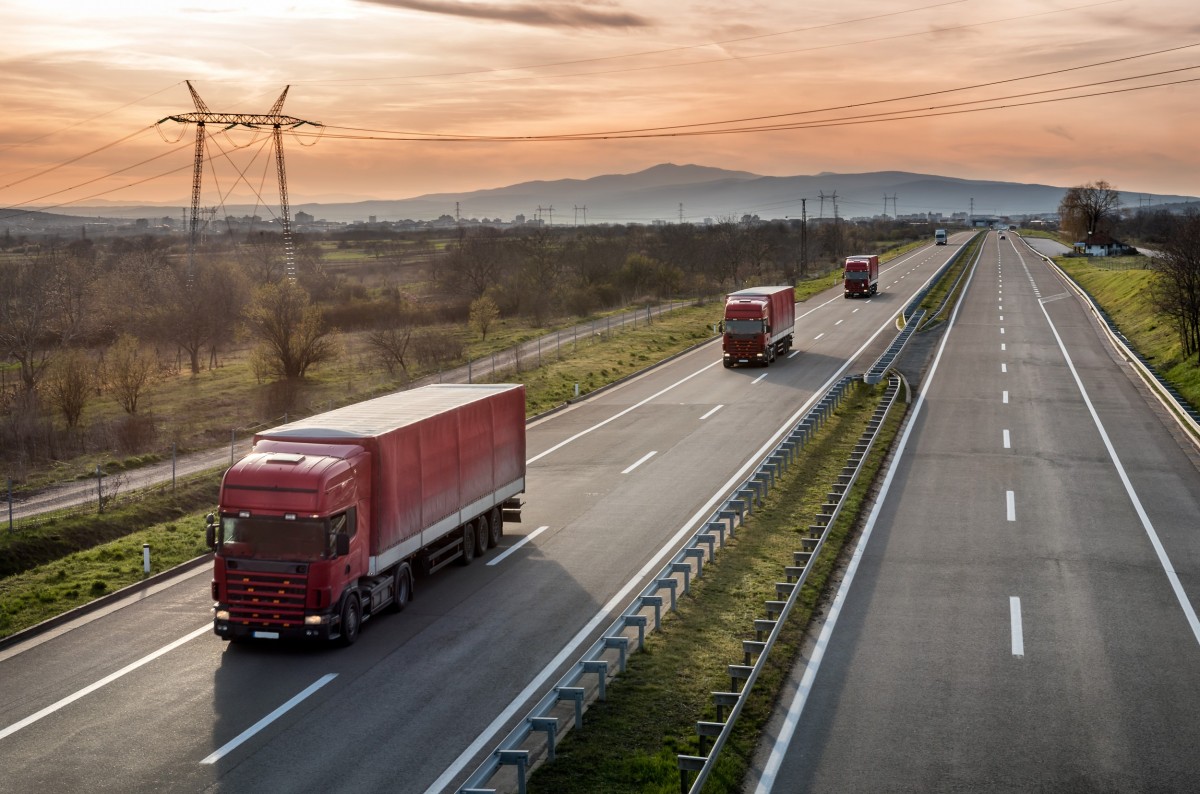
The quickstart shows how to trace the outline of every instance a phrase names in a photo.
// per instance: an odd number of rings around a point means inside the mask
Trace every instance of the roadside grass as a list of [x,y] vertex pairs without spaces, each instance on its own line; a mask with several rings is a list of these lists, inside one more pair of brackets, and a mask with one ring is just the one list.
[[[1158,312],[1150,298],[1150,289],[1158,275],[1145,267],[1150,264],[1147,257],[1087,258],[1063,256],[1054,259],[1109,315],[1136,351],[1146,358],[1162,376],[1166,378],[1195,409],[1200,410],[1200,369],[1195,356],[1185,357],[1178,334],[1169,319]],[[1130,260],[1125,262],[1105,262],[1106,259]]]
[[[205,554],[203,515],[216,503],[219,475],[215,473],[197,480],[184,495],[177,492],[175,499],[156,499],[151,497],[105,514],[58,519],[27,538],[24,534],[4,538],[14,543],[0,543],[0,551],[7,560],[13,544],[22,545],[21,556],[57,554],[62,544],[84,542],[90,548],[65,555],[18,573],[0,578],[0,637],[5,637],[143,579],[143,543],[151,545],[151,574],[158,573]],[[209,505],[196,513],[198,505]],[[79,537],[89,532],[94,534],[86,538]],[[130,527],[144,527],[131,532]]]
[[[774,586],[800,546],[799,537],[811,523],[881,396],[883,389],[860,384],[765,501],[694,583],[689,594],[679,599],[679,612],[665,616],[661,631],[647,636],[645,652],[630,655],[627,671],[608,685],[607,700],[590,705],[582,729],[570,732],[556,748],[556,760],[537,768],[529,782],[529,792],[676,794],[681,787],[676,754],[700,754],[695,722],[716,719],[710,693],[730,689],[725,665],[742,662],[742,639],[754,639],[753,619],[765,616],[763,602],[776,598]],[[849,534],[856,527],[868,494],[902,421],[907,405],[898,399],[813,569],[722,754],[704,790],[716,794],[739,792],[763,727],[789,673],[797,661],[811,619]]]

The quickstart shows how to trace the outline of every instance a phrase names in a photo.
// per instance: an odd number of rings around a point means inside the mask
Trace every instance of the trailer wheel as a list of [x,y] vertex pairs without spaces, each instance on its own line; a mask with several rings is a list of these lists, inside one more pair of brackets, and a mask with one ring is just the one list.
[[467,566],[474,560],[476,548],[476,536],[475,521],[470,521],[463,525],[461,532],[461,552],[457,562],[461,566]]
[[408,563],[399,563],[393,573],[393,599],[388,611],[395,612],[402,612],[412,598],[413,594],[413,578],[412,571]]
[[346,646],[352,645],[358,638],[361,625],[361,606],[359,598],[353,591],[345,595],[341,612],[341,633],[339,641],[341,645]]
[[488,542],[490,547],[494,548],[498,546],[501,540],[503,533],[503,520],[499,508],[492,510],[486,519],[488,522]]
[[482,515],[475,523],[476,528],[475,547],[476,557],[482,557],[486,554],[489,543],[489,536],[490,532],[488,524],[488,518]]

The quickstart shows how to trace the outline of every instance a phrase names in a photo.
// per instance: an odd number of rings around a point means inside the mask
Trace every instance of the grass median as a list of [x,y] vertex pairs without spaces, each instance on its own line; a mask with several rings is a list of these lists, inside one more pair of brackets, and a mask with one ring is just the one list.
[[[582,730],[571,732],[556,749],[556,760],[539,768],[530,779],[529,792],[675,794],[681,785],[675,755],[700,753],[694,723],[716,718],[710,693],[730,688],[725,665],[742,662],[742,639],[754,639],[753,619],[765,617],[764,602],[776,598],[775,582],[783,579],[783,567],[792,564],[792,552],[800,548],[799,535],[810,525],[877,404],[883,388],[859,385],[748,521],[695,582],[689,594],[679,599],[679,611],[664,618],[661,631],[647,636],[645,652],[631,655],[627,671],[608,686],[606,701],[591,705]],[[846,541],[858,523],[859,514],[904,416],[905,402],[897,400],[840,515],[763,670],[705,791],[720,794],[738,792],[759,739],[759,734],[799,653],[807,628]]]

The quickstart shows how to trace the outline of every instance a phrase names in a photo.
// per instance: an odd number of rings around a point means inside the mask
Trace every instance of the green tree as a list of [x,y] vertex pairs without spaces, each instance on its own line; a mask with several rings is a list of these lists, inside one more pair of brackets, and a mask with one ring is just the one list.
[[499,317],[499,310],[496,303],[491,297],[483,295],[470,303],[469,318],[470,326],[481,334],[481,339],[485,342],[489,330]]

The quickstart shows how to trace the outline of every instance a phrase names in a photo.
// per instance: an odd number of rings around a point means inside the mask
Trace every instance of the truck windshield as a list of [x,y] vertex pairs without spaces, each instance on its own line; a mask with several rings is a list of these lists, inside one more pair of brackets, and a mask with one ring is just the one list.
[[867,280],[869,275],[867,271],[859,270],[845,270],[845,278],[848,280]]
[[725,332],[732,334],[762,334],[764,325],[763,320],[759,319],[750,320],[738,319],[725,319]]
[[225,555],[263,559],[298,561],[310,561],[333,556],[333,546],[327,522],[319,519],[306,519],[286,520],[280,517],[247,517],[223,516],[221,521],[222,531],[222,549]]

